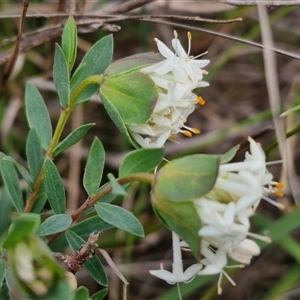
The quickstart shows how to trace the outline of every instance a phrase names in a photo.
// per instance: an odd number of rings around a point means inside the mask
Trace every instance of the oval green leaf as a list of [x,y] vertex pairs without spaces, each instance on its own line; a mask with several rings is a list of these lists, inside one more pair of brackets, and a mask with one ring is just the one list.
[[35,182],[37,178],[44,163],[44,158],[43,149],[35,129],[31,129],[28,136],[26,143],[26,154],[28,166],[32,180]]
[[144,237],[144,232],[143,227],[137,218],[130,212],[118,206],[109,204],[107,203],[98,203],[94,205],[97,213],[104,221],[113,225],[116,227],[133,234],[142,237]]
[[157,166],[158,166],[162,159],[164,154],[163,148],[152,148],[150,149],[139,149],[131,152],[125,156],[120,166],[119,171],[119,177],[123,177],[135,173],[144,172],[148,172],[152,170]]
[[57,43],[55,46],[54,60],[53,71],[53,81],[56,88],[58,94],[61,107],[65,108],[68,104],[70,96],[70,92],[69,73],[67,62],[64,54],[62,49],[61,48]]
[[95,138],[90,149],[89,155],[88,156],[84,174],[83,179],[83,184],[85,189],[89,196],[94,195],[97,191],[99,187],[102,177],[105,160],[105,152],[103,146],[101,142],[98,138]]
[[12,163],[8,161],[3,160],[4,157],[7,157],[2,153],[0,153],[0,167],[2,178],[7,189],[7,191],[10,196],[15,207],[18,212],[22,212],[24,208],[24,203],[22,194],[21,189],[19,185],[19,179],[16,171]]
[[64,231],[65,230],[70,226],[72,222],[72,218],[68,215],[66,214],[56,214],[46,219],[40,226],[37,231],[38,236],[45,236]]
[[95,123],[88,123],[77,128],[72,132],[62,141],[61,141],[53,151],[52,155],[55,156],[74,145],[75,144],[80,141],[83,137],[88,131],[91,127],[95,125]]
[[103,300],[107,294],[108,293],[108,289],[106,287],[105,289],[101,289],[103,290],[97,292],[90,297],[93,300]]
[[23,240],[24,237],[36,231],[40,224],[40,216],[35,214],[29,213],[25,213],[27,214],[22,214],[15,218],[12,223],[9,229],[8,234],[5,238],[3,242],[3,247],[7,249],[8,248]]
[[40,141],[43,148],[48,149],[50,145],[52,136],[52,127],[48,111],[43,99],[41,95],[37,89],[32,83],[28,83],[26,87],[25,96],[25,101],[26,113],[28,122],[31,129],[35,129]]
[[55,165],[50,158],[46,158],[44,168],[44,184],[46,192],[48,196],[49,202],[55,214],[64,214],[66,211],[66,201],[65,190],[59,173]]

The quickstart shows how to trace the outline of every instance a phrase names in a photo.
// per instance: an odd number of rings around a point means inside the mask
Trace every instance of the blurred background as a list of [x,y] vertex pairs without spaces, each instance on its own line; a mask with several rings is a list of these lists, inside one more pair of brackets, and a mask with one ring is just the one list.
[[[165,146],[165,157],[169,160],[183,155],[195,153],[207,153],[222,154],[238,143],[242,145],[235,160],[241,160],[248,149],[247,137],[251,136],[262,145],[266,152],[268,161],[280,160],[270,107],[262,49],[250,43],[261,44],[261,30],[257,7],[252,5],[229,5],[224,1],[117,1],[87,0],[35,1],[31,0],[25,17],[19,55],[12,74],[4,84],[3,78],[4,70],[16,41],[20,19],[23,9],[22,1],[0,1],[0,74],[2,81],[0,104],[0,150],[25,165],[25,146],[28,128],[24,110],[24,88],[28,81],[35,84],[45,99],[53,124],[57,122],[60,108],[52,78],[53,49],[56,42],[60,43],[62,25],[69,14],[73,14],[78,24],[79,31],[77,65],[91,46],[103,36],[113,33],[114,41],[114,60],[143,52],[157,52],[155,36],[170,47],[175,29],[184,48],[188,47],[187,31],[192,33],[192,46],[190,54],[196,56],[208,51],[203,57],[210,60],[204,80],[209,82],[211,86],[195,91],[206,100],[205,106],[198,106],[185,124],[201,129],[201,134],[190,138],[178,135]],[[261,243],[263,253],[244,269],[229,269],[228,272],[236,283],[236,287],[231,286],[227,279],[223,280],[223,295],[217,296],[216,290],[217,275],[200,277],[188,284],[181,284],[183,299],[300,299],[300,225],[299,210],[296,206],[297,199],[292,194],[286,170],[282,170],[280,163],[269,167],[275,179],[286,183],[285,196],[279,200],[287,207],[283,212],[262,201],[257,215],[253,217],[253,231],[269,235],[274,242],[269,245]],[[161,262],[167,270],[171,268],[172,260],[171,234],[158,220],[153,212],[149,198],[149,186],[141,184],[131,184],[129,188],[130,198],[119,198],[114,202],[133,212],[145,227],[146,237],[141,239],[119,230],[108,230],[101,235],[98,246],[108,251],[118,268],[131,284],[127,288],[128,299],[178,299],[177,288],[149,275],[149,270],[158,269]],[[63,135],[83,124],[91,122],[96,123],[83,140],[56,158],[55,163],[63,177],[68,197],[68,212],[73,212],[86,198],[82,183],[82,176],[89,148],[95,135],[101,139],[107,154],[105,171],[117,174],[122,157],[132,149],[119,132],[104,110],[99,96],[95,95],[91,100],[76,107]],[[276,52],[276,57],[279,94],[283,111],[300,104],[299,85],[300,6],[269,6],[268,11]],[[289,134],[288,143],[289,157],[294,174],[294,186],[297,191],[299,168],[299,113],[295,111],[284,118],[285,131]],[[108,299],[122,299],[122,282],[111,268],[107,266],[110,282]],[[87,286],[93,293],[101,288],[83,270],[77,274],[79,283]],[[187,263],[195,261],[188,251],[183,258]],[[140,15],[161,16],[154,18],[144,18]],[[209,19],[200,22],[198,17]],[[243,18],[239,22],[232,19]],[[223,20],[233,20],[225,24]]]

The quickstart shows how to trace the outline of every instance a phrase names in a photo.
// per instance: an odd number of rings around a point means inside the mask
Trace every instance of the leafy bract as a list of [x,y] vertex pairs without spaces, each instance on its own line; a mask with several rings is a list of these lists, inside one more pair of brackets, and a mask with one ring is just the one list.
[[189,246],[197,258],[199,254],[200,239],[198,232],[201,227],[201,223],[194,205],[192,201],[204,195],[211,190],[215,183],[218,173],[218,157],[213,155],[202,155],[198,154],[176,159],[168,163],[160,169],[156,175],[155,183],[152,187],[151,195],[151,199],[155,212],[165,226],[179,235]]

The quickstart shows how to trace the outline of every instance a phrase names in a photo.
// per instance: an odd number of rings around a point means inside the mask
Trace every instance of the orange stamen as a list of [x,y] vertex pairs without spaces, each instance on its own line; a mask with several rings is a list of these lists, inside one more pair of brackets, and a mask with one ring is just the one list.
[[192,128],[192,132],[195,134],[199,134],[202,132],[200,130],[196,128]]
[[205,101],[201,96],[198,96],[197,99],[198,104],[201,105],[205,105],[206,102]]
[[183,129],[182,134],[188,137],[192,137],[192,133],[186,130],[184,130]]
[[277,182],[276,185],[277,188],[282,189],[286,186],[281,182]]
[[279,197],[283,197],[284,195],[284,193],[280,190],[274,190],[274,194]]
[[190,41],[192,38],[192,36],[191,32],[187,32],[187,36]]

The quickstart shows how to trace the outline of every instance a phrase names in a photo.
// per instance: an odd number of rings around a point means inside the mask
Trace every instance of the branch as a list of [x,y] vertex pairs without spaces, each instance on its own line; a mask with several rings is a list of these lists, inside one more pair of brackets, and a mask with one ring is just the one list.
[[261,4],[269,6],[287,6],[300,5],[300,0],[214,0],[214,2],[225,3],[230,5],[239,6],[252,6],[256,5]]
[[120,14],[131,11],[132,10],[140,7],[146,4],[156,1],[157,0],[128,0],[127,2],[114,6],[110,8],[104,9],[102,12],[105,14]]

